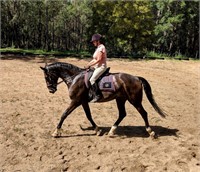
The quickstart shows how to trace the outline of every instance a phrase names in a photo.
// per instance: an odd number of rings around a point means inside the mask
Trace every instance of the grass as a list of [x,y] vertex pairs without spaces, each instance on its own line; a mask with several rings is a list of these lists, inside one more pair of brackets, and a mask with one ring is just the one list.
[[[51,56],[61,57],[65,56],[66,57],[74,57],[81,58],[92,57],[92,54],[87,51],[47,51],[39,49],[24,49],[8,47],[9,48],[0,48],[0,53],[7,54],[12,54],[29,55],[35,55],[46,56],[53,57]],[[148,51],[150,52],[146,52],[146,54],[142,56],[129,56],[131,57],[127,56],[126,58],[133,59],[143,58],[144,59],[170,59],[183,60],[187,60],[191,59],[196,60],[193,58],[189,58],[180,54],[177,54],[174,56],[173,57],[167,54],[161,53],[157,53],[154,51]]]
[[[190,58],[179,53],[177,54],[174,55],[176,56],[171,56],[167,54],[163,53],[157,53],[154,51],[149,51],[151,52],[147,52],[146,56],[150,58],[151,60],[151,58],[160,59],[168,59],[183,60],[187,60],[192,59]],[[195,58],[191,58],[193,59]]]
[[81,57],[81,58],[86,57],[91,57],[91,54],[89,52],[85,51],[79,51],[81,52],[73,51],[47,51],[39,49],[26,49],[14,48],[10,47],[8,48],[1,48],[0,51],[1,53],[10,54],[8,53],[12,54],[29,55],[37,55],[58,56],[66,56]]
[[146,55],[151,58],[151,57],[154,58],[154,57],[157,58],[169,58],[169,56],[168,55],[163,53],[164,54],[160,54],[153,51],[150,51],[149,53],[148,51]]

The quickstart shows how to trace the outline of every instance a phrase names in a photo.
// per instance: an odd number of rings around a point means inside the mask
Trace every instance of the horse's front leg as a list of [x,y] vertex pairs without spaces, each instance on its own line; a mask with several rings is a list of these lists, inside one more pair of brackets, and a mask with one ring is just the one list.
[[54,137],[60,137],[62,134],[62,130],[61,128],[64,121],[69,114],[81,104],[76,101],[71,101],[70,105],[69,106],[62,115],[60,120],[58,124],[56,129],[52,135]]
[[102,134],[101,133],[101,130],[99,128],[93,120],[91,114],[90,108],[88,102],[84,102],[83,101],[82,106],[85,112],[87,118],[90,122],[91,123],[94,130],[95,130],[95,134],[98,135]]

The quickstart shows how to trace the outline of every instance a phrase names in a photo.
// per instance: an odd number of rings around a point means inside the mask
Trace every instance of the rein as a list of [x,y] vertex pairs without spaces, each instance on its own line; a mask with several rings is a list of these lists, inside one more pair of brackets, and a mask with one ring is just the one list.
[[[62,83],[63,82],[65,81],[63,80],[55,84],[51,84],[55,86],[56,86]],[[55,74],[51,73],[49,73],[50,77],[51,75],[57,77]]]
[[[72,76],[69,76],[70,80],[70,82],[79,74],[76,74]],[[58,85],[62,83],[66,81],[64,80],[61,81],[56,84]],[[67,81],[66,79],[67,83],[70,83]]]
[[63,80],[59,82],[56,84],[58,85],[60,84],[65,81]]
[[[61,84],[61,83],[66,82],[67,86],[69,83],[70,85],[73,80],[79,73],[77,73],[71,76],[68,76],[65,78],[61,80],[61,81],[54,84],[52,85],[57,86]],[[59,77],[57,75],[51,72],[48,72],[49,75],[55,77]]]

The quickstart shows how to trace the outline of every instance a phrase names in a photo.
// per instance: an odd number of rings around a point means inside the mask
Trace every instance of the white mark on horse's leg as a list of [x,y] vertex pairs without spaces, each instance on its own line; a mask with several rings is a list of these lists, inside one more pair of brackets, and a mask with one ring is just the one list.
[[150,127],[146,128],[146,131],[150,134],[152,131]]
[[54,138],[59,137],[62,135],[62,131],[64,130],[60,129],[57,129],[56,127],[56,129],[52,135],[52,137],[56,137]]
[[153,130],[149,127],[147,128],[146,129],[146,130],[152,138],[155,138],[155,134],[156,135],[154,131],[151,131]]
[[94,130],[96,135],[99,136],[100,136],[102,131],[97,125],[96,128]]
[[108,134],[109,136],[113,136],[116,132],[117,126],[112,126]]

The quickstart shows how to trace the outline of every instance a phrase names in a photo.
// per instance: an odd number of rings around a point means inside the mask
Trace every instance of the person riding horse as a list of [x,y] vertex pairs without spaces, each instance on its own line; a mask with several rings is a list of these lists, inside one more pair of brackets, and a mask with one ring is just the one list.
[[101,41],[102,36],[99,34],[94,34],[92,37],[91,41],[95,47],[97,47],[93,55],[93,59],[85,66],[86,69],[91,68],[89,67],[94,66],[95,69],[91,78],[90,79],[91,86],[93,98],[94,99],[90,102],[97,102],[100,98],[101,100],[102,95],[100,91],[97,83],[96,82],[97,79],[106,71],[107,67],[107,54],[106,49],[102,42]]
[[[62,125],[64,121],[71,112],[81,105],[83,108],[88,119],[92,125],[92,127],[95,131],[95,133],[99,135],[101,130],[96,124],[92,118],[92,117],[89,105],[88,92],[89,91],[85,81],[85,69],[79,67],[68,63],[57,62],[47,65],[46,63],[45,67],[40,67],[43,71],[47,87],[50,93],[54,94],[57,90],[57,87],[60,82],[58,82],[59,77],[64,81],[68,88],[69,92],[69,96],[71,101],[68,107],[62,115],[55,131],[52,135],[54,137],[60,137],[62,134]],[[127,100],[130,103],[135,107],[142,117],[145,123],[146,130],[153,138],[156,136],[154,131],[152,131],[148,121],[148,114],[145,110],[142,104],[143,94],[143,89],[149,101],[153,107],[158,113],[161,117],[165,117],[166,113],[159,107],[154,98],[151,87],[148,81],[144,78],[139,76],[134,76],[129,74],[118,72],[120,73],[111,73],[115,81],[114,84],[115,91],[101,91],[102,97],[99,102],[107,102],[115,99],[119,113],[118,114],[118,118],[113,125],[108,134],[112,136],[115,134],[117,128],[121,122],[126,116],[125,104]]]

